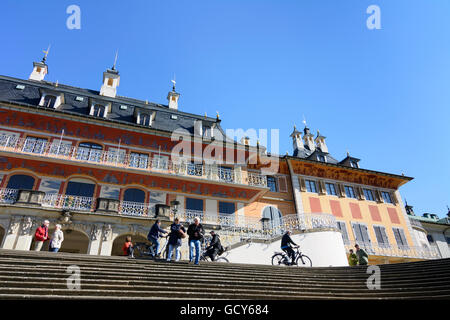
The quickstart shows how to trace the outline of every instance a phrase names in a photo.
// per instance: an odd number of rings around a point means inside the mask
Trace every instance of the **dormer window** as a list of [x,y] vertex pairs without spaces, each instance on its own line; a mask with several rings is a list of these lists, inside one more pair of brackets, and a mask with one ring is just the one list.
[[55,109],[59,107],[60,105],[64,103],[64,97],[62,93],[50,92],[43,91],[41,97],[39,104],[39,106],[47,108],[51,108]]
[[322,162],[326,162],[326,159],[324,155],[318,155],[317,158],[318,161]]
[[139,118],[139,123],[140,125],[149,126],[150,124],[150,116],[147,114],[141,114]]
[[98,104],[93,107],[93,114],[91,114],[97,117],[103,117],[105,112],[105,107],[101,105]]
[[56,97],[52,95],[46,95],[44,98],[42,106],[49,108],[54,108],[55,106],[56,101]]
[[148,113],[144,111],[144,113],[138,112],[136,118],[136,120],[137,124],[145,126],[151,126],[156,115],[156,112]]
[[350,166],[354,168],[358,168],[358,163],[356,161],[352,160],[350,162]]

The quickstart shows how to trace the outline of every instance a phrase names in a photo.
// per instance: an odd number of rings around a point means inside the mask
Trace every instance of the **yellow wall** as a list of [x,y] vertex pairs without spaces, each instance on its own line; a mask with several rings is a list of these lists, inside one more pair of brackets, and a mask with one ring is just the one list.
[[[345,221],[348,235],[351,242],[355,241],[351,222],[363,223],[367,225],[370,238],[372,243],[377,243],[377,239],[373,227],[375,225],[384,226],[386,230],[386,234],[389,240],[390,245],[392,246],[397,244],[392,228],[395,227],[403,229],[408,242],[410,246],[415,245],[406,224],[406,218],[402,212],[402,207],[398,204],[396,205],[384,203],[379,203],[372,201],[345,198],[341,198],[337,196],[321,195],[316,193],[302,192],[302,199],[304,211],[306,213],[312,213],[309,198],[314,197],[319,198],[322,212],[332,214],[330,200],[337,200],[340,204],[343,217],[335,217],[339,221]],[[362,219],[356,219],[351,216],[350,203],[358,204],[360,208]],[[381,221],[373,221],[369,209],[369,205],[377,206],[381,217]],[[388,208],[395,208],[401,224],[395,224],[391,222],[388,212]]]

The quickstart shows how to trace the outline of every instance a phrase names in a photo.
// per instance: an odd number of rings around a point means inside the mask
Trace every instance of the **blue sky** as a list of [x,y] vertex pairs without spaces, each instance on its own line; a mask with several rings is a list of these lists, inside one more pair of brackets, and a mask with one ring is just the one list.
[[[177,91],[181,93],[180,110],[212,116],[219,111],[224,128],[280,129],[280,153],[292,152],[292,143],[289,136],[295,124],[302,129],[303,114],[314,134],[318,128],[325,137],[331,154],[340,161],[349,153],[361,159],[361,168],[411,176],[415,178],[400,189],[402,195],[415,209],[416,213],[431,212],[443,217],[450,202],[450,125],[450,43],[448,36],[450,29],[450,0],[395,1],[357,0],[266,1],[262,0],[150,1],[21,1],[3,0],[1,12],[2,48],[0,52],[0,74],[26,79],[32,70],[32,62],[42,59],[42,51],[51,43],[48,80],[81,87],[100,90],[103,71],[113,65],[115,51],[119,50],[118,69],[121,75],[119,95],[165,104],[171,78],[176,74]],[[66,8],[73,3],[81,7],[81,30],[68,30]],[[373,3],[381,8],[381,30],[368,30],[366,8]]]

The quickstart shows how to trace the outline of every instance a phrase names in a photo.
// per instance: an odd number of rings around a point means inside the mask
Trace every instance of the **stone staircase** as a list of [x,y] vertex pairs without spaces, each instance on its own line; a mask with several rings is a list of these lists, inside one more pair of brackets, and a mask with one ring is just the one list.
[[[205,263],[195,266],[184,261],[171,263],[141,259],[130,259],[126,257],[110,257],[76,254],[4,250],[0,250],[0,299],[188,299],[367,299],[450,299],[450,259],[434,260],[399,264],[381,265],[381,290],[368,290],[366,283],[369,276],[366,267],[335,267],[307,268],[217,263]],[[71,274],[67,273],[67,268],[72,265],[78,266],[81,271],[81,290],[68,290],[67,279]]]

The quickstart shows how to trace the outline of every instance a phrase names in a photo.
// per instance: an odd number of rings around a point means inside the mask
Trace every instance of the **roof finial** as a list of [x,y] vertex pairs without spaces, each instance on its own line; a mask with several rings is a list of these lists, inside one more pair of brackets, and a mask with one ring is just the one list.
[[204,116],[206,120],[207,117],[207,112],[205,110]]
[[42,61],[44,64],[46,60],[49,52],[50,50],[51,45],[49,45],[47,49],[48,50],[43,50],[43,54],[44,52],[45,54],[43,58]]
[[216,119],[219,120],[220,119],[219,114],[218,110],[217,112],[216,110]]
[[305,127],[307,127],[307,123],[304,115],[303,116],[303,121],[302,122],[304,123]]
[[174,73],[174,76],[172,80],[171,81],[173,84],[173,92],[175,92],[176,88],[175,90],[176,82],[176,77]]
[[116,50],[116,53],[113,66],[112,69],[113,70],[117,70],[115,69],[118,57],[118,50]]

